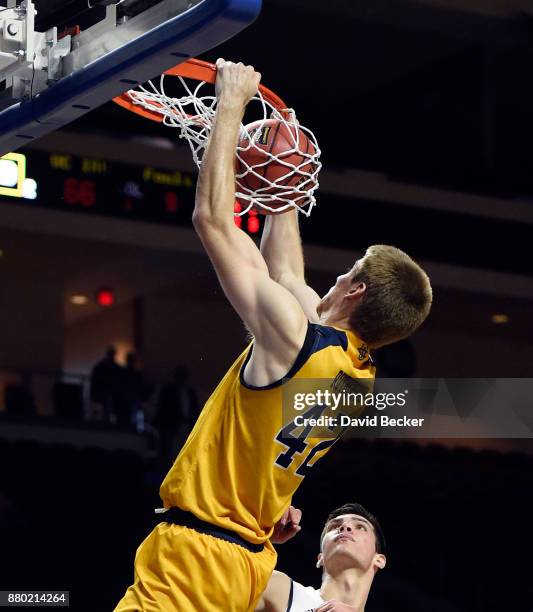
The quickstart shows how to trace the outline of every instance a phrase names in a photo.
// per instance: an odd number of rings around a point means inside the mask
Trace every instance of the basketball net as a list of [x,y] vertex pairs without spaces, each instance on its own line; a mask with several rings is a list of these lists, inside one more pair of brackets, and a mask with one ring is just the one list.
[[[320,156],[321,152],[314,134],[308,129],[300,125],[293,110],[284,108],[283,102],[274,94],[262,86],[247,107],[260,117],[254,121],[254,129],[250,132],[241,122],[237,150],[236,197],[243,207],[236,215],[244,215],[253,208],[260,209],[267,213],[280,213],[293,208],[308,216],[316,204],[315,193],[318,188],[318,175],[321,169]],[[188,142],[195,163],[200,168],[215,118],[217,102],[213,86],[214,78],[209,83],[203,80],[194,82],[177,73],[181,71],[187,73],[187,64],[215,67],[199,60],[191,60],[162,75],[157,84],[153,81],[128,92],[114,101],[138,114],[160,122],[167,126],[178,130],[180,138]],[[258,146],[257,137],[261,130],[262,122],[273,119],[284,123],[286,136],[292,140],[290,150],[285,149],[278,155]],[[265,167],[274,162],[287,170],[274,180],[268,178]],[[181,86],[183,95],[176,97],[167,94],[170,76],[173,88],[177,79]],[[308,146],[300,148],[301,133],[309,140]],[[290,163],[292,153],[300,160],[298,164]],[[259,160],[254,163],[249,163],[250,156]],[[256,149],[258,154],[250,155],[250,149]]]

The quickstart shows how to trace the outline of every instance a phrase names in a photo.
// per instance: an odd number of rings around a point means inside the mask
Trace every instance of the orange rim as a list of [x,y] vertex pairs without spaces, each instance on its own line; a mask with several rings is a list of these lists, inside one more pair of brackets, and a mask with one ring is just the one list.
[[[202,60],[194,59],[190,59],[164,72],[165,75],[174,76],[179,76],[213,84],[215,83],[217,70],[214,64]],[[155,111],[151,111],[133,103],[127,91],[120,96],[114,98],[114,102],[127,110],[150,120],[161,123],[164,117]],[[287,107],[281,98],[265,86],[260,85],[259,89],[264,99],[280,112],[286,111]]]

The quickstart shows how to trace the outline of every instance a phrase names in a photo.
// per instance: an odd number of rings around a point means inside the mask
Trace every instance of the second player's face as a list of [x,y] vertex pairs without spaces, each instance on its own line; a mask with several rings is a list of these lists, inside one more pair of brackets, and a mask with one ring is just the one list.
[[361,516],[353,514],[346,514],[331,520],[328,524],[328,528],[322,543],[322,553],[325,567],[341,564],[342,568],[351,567],[366,570],[372,565],[376,552],[375,535],[373,526]]

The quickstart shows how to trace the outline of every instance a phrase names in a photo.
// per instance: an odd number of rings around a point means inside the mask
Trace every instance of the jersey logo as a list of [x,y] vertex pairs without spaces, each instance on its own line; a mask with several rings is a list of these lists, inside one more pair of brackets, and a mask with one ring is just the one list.
[[360,361],[364,361],[368,358],[369,354],[369,349],[367,345],[364,344],[359,347],[358,348],[358,357]]

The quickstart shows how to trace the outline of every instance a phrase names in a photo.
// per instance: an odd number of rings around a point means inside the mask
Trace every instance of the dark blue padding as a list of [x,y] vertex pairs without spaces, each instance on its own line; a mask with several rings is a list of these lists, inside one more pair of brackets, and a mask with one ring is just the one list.
[[33,99],[17,103],[0,113],[0,155],[13,151],[39,137],[61,127],[114,98],[138,83],[143,83],[191,57],[195,57],[233,37],[254,21],[260,13],[262,0],[203,0],[199,4],[144,34],[135,40],[93,62],[89,66],[62,79],[42,92]]
[[240,381],[241,385],[250,390],[256,390],[258,391],[271,389],[280,386],[295,376],[312,355],[330,346],[341,346],[345,352],[348,348],[348,339],[345,332],[329,327],[317,324],[309,323],[305,339],[302,347],[293,365],[284,377],[268,385],[262,386],[256,386],[246,383],[244,379],[244,370],[251,357],[253,349],[253,344],[250,348],[240,371]]
[[330,327],[314,324],[310,324],[315,328],[318,337],[316,347],[313,352],[316,352],[330,346],[341,346],[345,352],[348,350],[348,341],[347,334],[343,331]]

